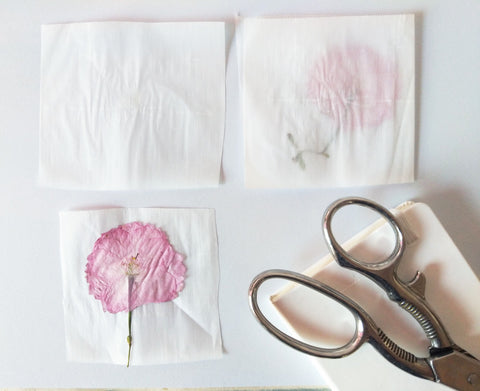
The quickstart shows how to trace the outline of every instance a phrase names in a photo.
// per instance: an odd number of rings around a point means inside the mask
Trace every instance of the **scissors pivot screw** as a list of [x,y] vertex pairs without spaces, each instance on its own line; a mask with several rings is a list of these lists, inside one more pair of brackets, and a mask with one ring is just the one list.
[[467,379],[468,383],[474,386],[479,385],[480,385],[480,377],[477,373],[473,373],[469,375]]

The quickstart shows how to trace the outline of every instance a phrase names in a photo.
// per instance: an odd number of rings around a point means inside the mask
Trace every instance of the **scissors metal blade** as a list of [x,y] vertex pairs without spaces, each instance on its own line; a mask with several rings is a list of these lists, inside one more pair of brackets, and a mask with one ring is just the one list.
[[469,354],[459,349],[454,349],[449,352],[432,356],[428,360],[436,376],[437,382],[453,388],[460,391],[480,391],[480,361]]

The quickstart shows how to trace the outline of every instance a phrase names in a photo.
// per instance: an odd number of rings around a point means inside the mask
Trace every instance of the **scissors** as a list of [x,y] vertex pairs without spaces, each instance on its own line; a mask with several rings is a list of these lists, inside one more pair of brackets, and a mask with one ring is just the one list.
[[[363,198],[352,197],[337,200],[328,207],[323,218],[323,232],[329,250],[338,264],[343,267],[354,270],[372,280],[382,288],[390,299],[416,319],[429,339],[429,357],[418,357],[397,345],[377,326],[371,316],[355,302],[331,287],[319,281],[299,273],[277,269],[265,271],[254,278],[249,289],[249,303],[254,315],[269,332],[286,344],[300,351],[317,357],[336,358],[344,357],[356,351],[363,343],[368,342],[389,361],[401,369],[413,375],[463,391],[480,391],[480,361],[453,342],[438,317],[430,307],[424,297],[426,277],[418,271],[412,281],[404,282],[397,276],[397,270],[403,255],[406,244],[401,226],[391,212],[377,203]],[[258,287],[267,280],[276,278],[285,279],[305,286],[325,295],[339,303],[350,311],[355,321],[355,333],[346,344],[335,348],[325,348],[309,344],[292,337],[274,326],[261,311],[257,299]],[[339,245],[332,232],[332,218],[338,210],[348,205],[357,205],[371,209],[381,215],[392,228],[395,238],[395,247],[389,256],[377,263],[367,263],[352,256]]]

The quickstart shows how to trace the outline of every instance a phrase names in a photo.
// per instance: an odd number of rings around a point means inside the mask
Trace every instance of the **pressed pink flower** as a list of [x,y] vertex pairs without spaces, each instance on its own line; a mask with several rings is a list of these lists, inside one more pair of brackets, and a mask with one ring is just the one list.
[[386,120],[393,117],[397,90],[397,75],[394,61],[383,57],[370,47],[359,45],[348,45],[346,46],[332,48],[323,56],[316,61],[309,75],[308,90],[308,97],[314,100],[319,112],[333,120],[335,130],[332,136],[319,151],[314,148],[299,146],[292,133],[287,134],[288,140],[296,152],[291,161],[299,164],[301,170],[306,168],[304,154],[313,154],[330,158],[329,148],[341,131],[350,131],[374,128],[380,125]]
[[339,129],[352,130],[368,127],[374,127],[380,125],[385,119],[392,118],[396,96],[396,84],[397,76],[394,61],[383,57],[370,47],[359,45],[348,45],[350,46],[332,48],[316,62],[311,73],[309,85],[309,96],[315,100],[320,111],[334,119]]
[[86,276],[89,287],[89,293],[101,301],[104,311],[115,313],[122,311],[129,311],[129,334],[127,341],[129,345],[128,366],[132,339],[131,334],[131,317],[133,309],[143,304],[165,302],[175,299],[183,288],[186,268],[183,262],[185,256],[176,252],[170,243],[165,232],[151,224],[145,224],[138,222],[123,224],[102,234],[95,243],[91,254],[87,257]]

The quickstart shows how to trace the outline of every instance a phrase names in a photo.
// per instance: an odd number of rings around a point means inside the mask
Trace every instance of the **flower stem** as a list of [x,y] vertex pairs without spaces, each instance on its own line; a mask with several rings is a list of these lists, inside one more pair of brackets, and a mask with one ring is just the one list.
[[300,149],[294,138],[293,133],[287,133],[287,137],[292,146],[294,147],[296,154],[291,160],[298,163],[301,169],[305,171],[306,167],[305,161],[302,156],[307,153],[322,156],[327,159],[331,156],[329,155],[328,150],[333,142],[335,141],[338,136],[340,129],[339,125],[337,128],[333,136],[330,138],[321,151],[318,151],[310,149]]
[[132,314],[133,310],[130,310],[128,314],[128,330],[129,334],[127,337],[127,342],[129,346],[128,353],[127,363],[127,367],[129,367],[130,361],[130,357],[132,342],[131,328],[132,318]]

